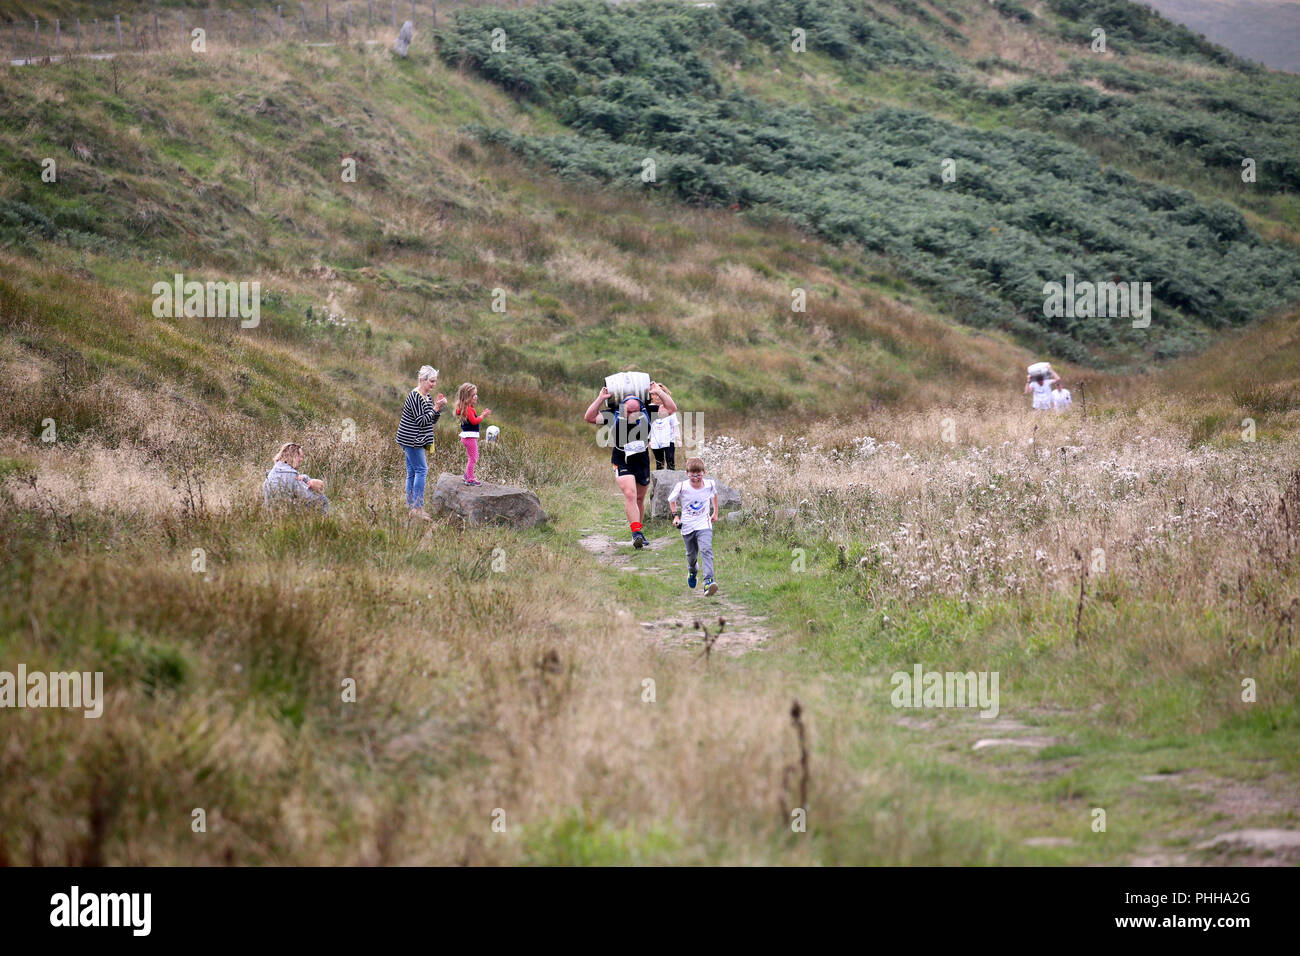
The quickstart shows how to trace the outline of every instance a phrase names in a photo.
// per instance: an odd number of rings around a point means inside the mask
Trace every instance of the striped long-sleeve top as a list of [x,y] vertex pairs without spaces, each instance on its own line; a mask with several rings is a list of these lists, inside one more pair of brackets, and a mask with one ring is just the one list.
[[432,399],[421,394],[418,389],[413,389],[408,395],[403,406],[399,423],[396,440],[399,445],[410,448],[427,446],[433,441],[435,424],[441,415],[440,411],[436,410]]

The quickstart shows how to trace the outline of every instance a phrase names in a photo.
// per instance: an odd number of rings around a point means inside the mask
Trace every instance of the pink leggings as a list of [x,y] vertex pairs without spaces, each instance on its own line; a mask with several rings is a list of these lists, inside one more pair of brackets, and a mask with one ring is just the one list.
[[468,462],[465,474],[465,480],[470,481],[475,480],[474,473],[475,465],[478,458],[478,439],[471,437],[462,437],[462,442],[466,450],[468,458]]

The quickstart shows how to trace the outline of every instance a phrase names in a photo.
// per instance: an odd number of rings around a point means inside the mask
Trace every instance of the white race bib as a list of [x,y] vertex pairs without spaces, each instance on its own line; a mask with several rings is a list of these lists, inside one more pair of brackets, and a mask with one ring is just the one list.
[[631,455],[646,452],[647,446],[645,441],[631,441],[626,443],[623,450],[625,455]]

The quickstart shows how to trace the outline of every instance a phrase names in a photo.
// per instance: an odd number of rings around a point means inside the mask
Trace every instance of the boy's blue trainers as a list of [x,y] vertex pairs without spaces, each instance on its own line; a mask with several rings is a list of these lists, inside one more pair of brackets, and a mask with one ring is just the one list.
[[693,570],[688,577],[688,588],[693,589],[696,587],[697,579],[696,573]]
[[645,547],[647,543],[647,540],[642,532],[636,531],[632,535],[633,544],[636,549],[640,549]]
[[717,593],[718,587],[716,583],[710,578],[705,580],[705,591],[706,595],[711,596],[715,595]]

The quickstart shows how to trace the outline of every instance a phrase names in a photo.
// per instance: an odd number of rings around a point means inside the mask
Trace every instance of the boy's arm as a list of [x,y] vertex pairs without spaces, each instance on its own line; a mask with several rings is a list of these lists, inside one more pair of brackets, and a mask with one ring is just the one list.
[[719,515],[718,510],[718,497],[716,491],[712,499],[712,510],[711,523],[716,523]]

